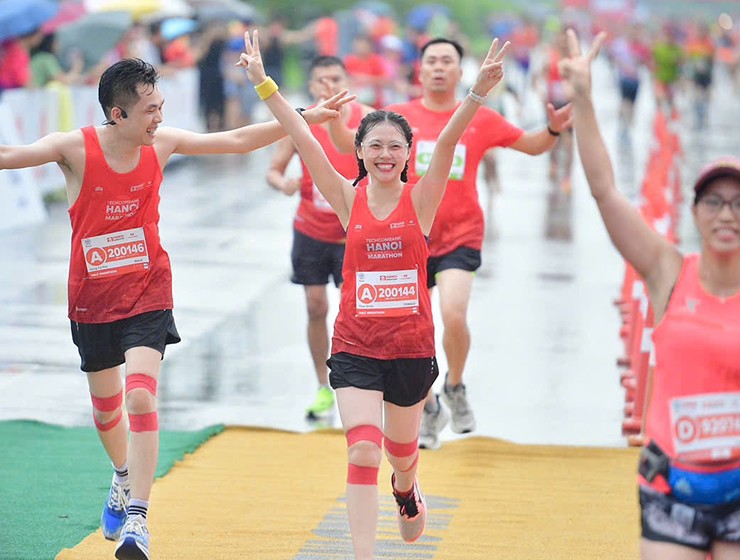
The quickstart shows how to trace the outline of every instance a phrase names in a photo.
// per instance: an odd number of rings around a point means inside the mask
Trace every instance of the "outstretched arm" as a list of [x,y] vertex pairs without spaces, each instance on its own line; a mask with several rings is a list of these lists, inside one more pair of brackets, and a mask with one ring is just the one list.
[[453,161],[456,145],[489,91],[499,83],[503,77],[503,57],[509,45],[507,41],[499,51],[497,38],[492,41],[487,55],[479,71],[478,77],[470,92],[455,111],[437,139],[428,170],[415,187],[413,193],[415,205],[422,229],[427,234],[430,230],[438,207],[444,193]]
[[530,155],[539,155],[553,148],[560,133],[568,129],[572,125],[571,106],[572,105],[568,104],[556,110],[551,103],[547,103],[547,110],[548,118],[546,127],[536,132],[525,132],[513,143],[508,147]]
[[64,143],[69,133],[56,132],[48,135],[29,145],[16,146],[4,145],[0,145],[0,170],[5,169],[18,169],[39,166],[48,163],[63,163],[64,159],[63,150]]
[[[279,93],[273,81],[266,76],[260,54],[258,32],[254,31],[254,41],[250,39],[249,32],[245,33],[245,52],[240,55],[240,64],[245,67],[250,80],[256,87],[258,93],[293,140],[298,151],[309,170],[316,185],[337,214],[342,224],[346,227],[349,221],[351,207],[354,199],[354,191],[350,183],[334,169],[320,145],[311,132],[307,123]],[[353,100],[356,96],[348,96],[346,90],[319,104],[316,109],[321,108],[335,118],[339,116],[339,109],[345,104]]]
[[638,211],[617,189],[611,161],[600,131],[592,101],[591,82],[591,64],[598,52],[605,37],[604,33],[600,34],[587,54],[582,54],[578,40],[573,30],[568,30],[569,57],[560,62],[560,70],[573,105],[573,121],[579,154],[592,195],[596,201],[606,227],[612,241],[620,253],[638,272],[647,281],[657,319],[667,303],[668,296],[678,274],[682,259],[677,249],[647,224]]

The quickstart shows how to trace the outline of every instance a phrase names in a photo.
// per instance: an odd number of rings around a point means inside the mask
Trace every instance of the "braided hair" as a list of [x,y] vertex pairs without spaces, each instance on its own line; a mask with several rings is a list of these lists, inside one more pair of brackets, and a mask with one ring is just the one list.
[[[400,131],[404,136],[408,146],[410,147],[412,143],[413,135],[411,128],[407,120],[400,114],[393,112],[381,110],[377,110],[368,114],[362,119],[356,132],[354,144],[356,154],[360,149],[363,141],[368,132],[380,124],[385,123],[392,125]],[[353,183],[355,187],[368,173],[363,160],[357,156],[359,174]],[[401,182],[408,182],[408,162],[407,160],[401,174]]]

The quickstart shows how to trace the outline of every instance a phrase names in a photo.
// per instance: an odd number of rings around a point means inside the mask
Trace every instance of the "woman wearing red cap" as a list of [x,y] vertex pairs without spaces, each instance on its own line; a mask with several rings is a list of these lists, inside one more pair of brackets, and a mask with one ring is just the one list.
[[704,560],[709,552],[714,560],[740,559],[740,158],[725,157],[706,166],[696,182],[692,214],[702,242],[699,254],[682,255],[678,248],[649,227],[632,204],[617,190],[611,163],[601,135],[592,102],[590,65],[605,37],[601,34],[588,53],[582,56],[575,33],[568,31],[569,57],[560,63],[572,102],[578,149],[590,188],[611,238],[621,255],[639,272],[647,285],[656,323],[654,334],[655,365],[645,423],[645,442],[639,464],[639,490],[642,526],[641,557],[645,560]]

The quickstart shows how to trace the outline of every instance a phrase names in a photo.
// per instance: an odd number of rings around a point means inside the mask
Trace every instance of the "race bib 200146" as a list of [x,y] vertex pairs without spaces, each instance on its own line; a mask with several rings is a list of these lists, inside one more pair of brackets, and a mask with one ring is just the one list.
[[83,239],[82,244],[89,278],[128,273],[149,268],[149,258],[145,236],[143,228],[134,228],[126,230]]

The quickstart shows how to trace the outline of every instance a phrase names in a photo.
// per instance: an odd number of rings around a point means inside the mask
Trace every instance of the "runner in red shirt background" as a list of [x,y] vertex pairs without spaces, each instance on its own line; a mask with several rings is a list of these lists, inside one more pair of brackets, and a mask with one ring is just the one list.
[[[403,539],[411,543],[420,537],[426,521],[426,506],[417,482],[418,440],[423,402],[437,375],[430,294],[425,288],[428,250],[425,236],[430,232],[454,160],[457,143],[487,94],[503,78],[502,58],[508,44],[497,53],[498,40],[494,40],[470,93],[448,120],[438,137],[424,176],[416,183],[406,182],[413,135],[407,121],[395,112],[377,111],[364,117],[356,133],[355,146],[360,172],[355,184],[369,174],[369,185],[356,188],[333,168],[322,148],[305,123],[278,92],[275,83],[264,74],[256,31],[253,42],[245,35],[246,52],[240,59],[261,97],[290,134],[317,185],[347,231],[340,309],[335,325],[329,366],[348,447],[347,506],[355,558],[362,560],[374,559],[378,512],[378,475],[384,438],[387,457],[393,469],[392,488],[398,507],[399,528]],[[338,100],[347,94],[345,90],[330,99]]]
[[[124,59],[109,67],[100,78],[98,95],[106,120],[102,126],[62,133],[57,131],[27,146],[0,146],[0,169],[18,169],[56,162],[64,173],[72,231],[72,240],[68,288],[72,336],[81,356],[81,370],[86,371],[97,431],[116,473],[100,520],[105,538],[118,541],[115,554],[120,560],[149,560],[149,533],[146,522],[150,494],[158,458],[159,430],[156,397],[158,376],[166,345],[180,341],[173,317],[172,279],[169,258],[159,241],[159,191],[164,167],[172,154],[195,155],[251,152],[284,137],[286,131],[276,122],[257,124],[230,131],[206,134],[162,127],[164,98],[156,85],[159,77],[154,67],[138,59]],[[328,102],[303,114],[310,122],[319,123],[337,116],[338,105]],[[127,423],[123,418],[124,390],[120,366],[124,364]]]
[[[477,182],[478,167],[486,151],[495,147],[507,147],[532,155],[544,153],[555,145],[558,135],[570,125],[570,106],[556,110],[548,104],[548,126],[536,132],[526,132],[511,124],[494,110],[484,107],[478,111],[457,145],[446,191],[429,236],[428,288],[439,287],[439,298],[444,329],[443,343],[448,365],[448,371],[441,396],[449,407],[449,411],[434,392],[430,392],[424,412],[419,444],[422,448],[437,449],[440,445],[439,434],[452,417],[452,429],[460,434],[474,431],[476,425],[463,382],[463,373],[470,346],[470,335],[467,323],[467,315],[474,273],[481,266],[481,249],[485,233],[484,216],[478,197]],[[408,181],[413,184],[425,174],[437,137],[460,103],[455,97],[462,74],[463,48],[453,40],[437,38],[422,46],[420,74],[423,96],[419,99],[386,108],[404,115],[410,123],[416,139],[411,155]],[[336,120],[330,123],[333,141],[343,151],[351,151],[353,133]]]
[[[345,245],[345,231],[334,211],[317,188],[305,164],[301,162],[302,178],[291,178],[286,175],[288,165],[297,151],[291,138],[285,138],[278,143],[267,176],[267,181],[274,188],[290,196],[300,189],[301,200],[294,221],[294,236],[291,258],[293,269],[292,282],[304,286],[308,319],[307,336],[316,376],[319,386],[314,401],[306,410],[307,420],[321,420],[334,411],[334,396],[328,381],[329,336],[327,322],[329,307],[327,287],[330,277],[338,288],[343,280],[341,274]],[[340,90],[347,88],[347,76],[342,60],[332,56],[321,56],[314,59],[309,68],[308,90],[316,103],[323,98],[328,87]],[[341,154],[334,148],[325,125],[311,126],[312,133],[322,146],[331,164],[345,178],[354,178],[358,172],[355,154]],[[348,127],[357,128],[362,117],[374,109],[353,101],[342,116]]]
[[579,153],[591,191],[614,245],[645,281],[657,324],[653,333],[655,366],[648,384],[647,410],[644,431],[645,439],[638,470],[642,528],[641,555],[642,560],[704,560],[710,552],[713,560],[737,560],[740,556],[740,342],[740,157],[724,157],[705,166],[695,183],[692,214],[701,239],[701,252],[684,256],[675,245],[649,226],[629,200],[618,190],[608,152],[600,132],[592,100],[590,67],[606,35],[599,35],[588,53],[582,56],[575,32],[568,30],[569,56],[560,66],[573,106],[574,126]]

